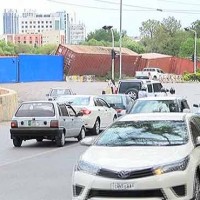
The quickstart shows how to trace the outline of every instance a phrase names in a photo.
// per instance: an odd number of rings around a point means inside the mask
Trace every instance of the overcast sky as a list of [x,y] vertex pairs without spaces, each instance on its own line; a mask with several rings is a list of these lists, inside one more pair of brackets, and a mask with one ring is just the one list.
[[[76,22],[82,22],[86,24],[87,33],[96,29],[98,29],[105,25],[111,25],[115,28],[119,30],[120,20],[120,0],[6,0],[1,2],[0,12],[1,16],[0,27],[0,34],[4,33],[3,32],[3,10],[11,8],[12,9],[17,9],[19,13],[26,9],[35,9],[39,12],[43,13],[47,13],[65,10],[73,17],[76,18]],[[157,20],[162,21],[163,18],[167,18],[170,16],[174,16],[176,19],[181,21],[182,27],[187,27],[193,22],[199,19],[200,20],[200,0],[192,0],[188,1],[184,0],[140,0],[136,1],[132,0],[122,0],[123,4],[122,21],[122,29],[127,31],[128,35],[133,36],[138,36],[141,23],[149,19],[153,19]],[[162,12],[157,10],[157,9],[162,10]]]

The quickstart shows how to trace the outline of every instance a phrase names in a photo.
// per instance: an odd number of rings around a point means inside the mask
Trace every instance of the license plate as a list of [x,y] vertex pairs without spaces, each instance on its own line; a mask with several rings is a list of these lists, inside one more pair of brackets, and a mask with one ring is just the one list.
[[39,121],[28,121],[28,126],[39,126],[40,125]]
[[130,190],[134,188],[134,183],[112,183],[111,185],[111,189],[114,190]]

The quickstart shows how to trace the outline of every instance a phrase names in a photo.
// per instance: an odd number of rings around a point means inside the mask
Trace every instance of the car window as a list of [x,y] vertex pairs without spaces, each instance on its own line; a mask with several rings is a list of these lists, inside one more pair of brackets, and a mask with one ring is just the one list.
[[32,102],[30,103],[25,103],[20,106],[15,115],[17,117],[50,117],[55,116],[55,112],[54,105],[52,103],[40,102]]
[[95,99],[95,106],[99,106],[103,107],[103,105],[101,101],[99,99]]
[[121,108],[125,106],[126,104],[126,99],[123,98],[119,95],[101,95],[101,98],[105,100],[108,104],[113,104],[115,105],[114,108]]
[[179,112],[178,105],[175,100],[140,100],[138,99],[135,103],[133,107],[131,108],[130,113],[144,113],[161,112]]
[[71,94],[71,90],[69,89],[52,89],[51,93],[50,94],[51,96],[55,96],[66,95]]
[[90,104],[90,97],[83,97],[79,96],[81,97],[75,95],[71,95],[75,97],[71,98],[70,99],[71,102],[69,103],[73,106],[74,105],[86,106]]
[[152,85],[150,84],[147,85],[148,93],[152,93],[153,92]]
[[150,146],[181,145],[187,143],[188,139],[187,125],[186,125],[185,121],[179,120],[181,121],[169,120],[158,120],[156,121],[118,121],[114,123],[100,135],[95,144],[95,145],[102,146]]
[[76,114],[72,107],[68,105],[66,106],[68,111],[68,112],[70,116],[75,116]]
[[153,83],[153,86],[154,92],[161,92],[162,84],[160,83]]
[[196,139],[199,135],[200,137],[200,132],[199,128],[197,128],[196,124],[192,121],[191,120],[190,125],[192,136],[193,142],[196,143]]
[[69,116],[69,114],[65,105],[64,104],[59,106],[60,107],[61,115],[62,116]]
[[102,99],[99,99],[99,100],[103,106],[108,107],[110,106]]

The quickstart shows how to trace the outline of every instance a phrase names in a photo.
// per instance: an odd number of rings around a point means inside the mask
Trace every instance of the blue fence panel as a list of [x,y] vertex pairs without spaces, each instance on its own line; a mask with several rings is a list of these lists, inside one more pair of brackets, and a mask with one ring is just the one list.
[[18,58],[16,57],[0,57],[0,83],[14,83],[18,81]]
[[19,81],[21,82],[25,82],[44,81],[62,81],[63,79],[64,72],[63,67],[64,58],[63,56],[47,55],[19,55]]

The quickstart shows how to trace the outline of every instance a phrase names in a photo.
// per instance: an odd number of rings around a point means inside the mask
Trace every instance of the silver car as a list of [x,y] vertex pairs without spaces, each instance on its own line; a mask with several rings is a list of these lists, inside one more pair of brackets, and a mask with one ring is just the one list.
[[82,113],[76,113],[72,106],[64,103],[59,103],[52,101],[51,102],[47,101],[32,101],[28,102],[23,102],[18,109],[14,115],[11,122],[11,127],[10,131],[12,140],[15,147],[19,147],[22,145],[22,141],[25,140],[36,139],[39,143],[44,139],[55,141],[57,146],[60,147],[64,146],[65,142],[65,138],[75,137],[79,141],[85,137],[85,128],[84,123],[81,117]]

